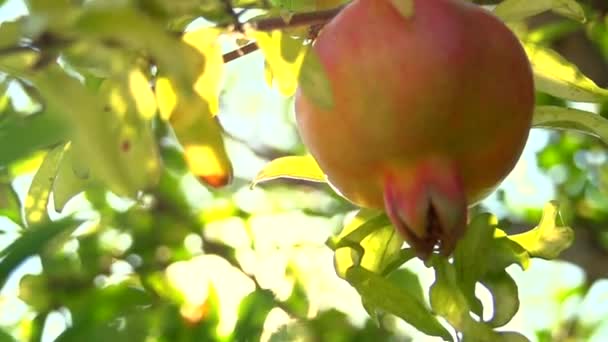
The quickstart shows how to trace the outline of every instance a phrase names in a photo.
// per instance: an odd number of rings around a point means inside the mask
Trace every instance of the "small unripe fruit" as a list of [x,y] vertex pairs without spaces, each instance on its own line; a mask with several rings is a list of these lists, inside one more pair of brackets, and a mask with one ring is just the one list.
[[407,18],[388,0],[354,0],[324,27],[313,46],[322,63],[331,86],[333,105],[329,110],[318,106],[300,90],[296,97],[296,116],[300,134],[332,185],[351,201],[363,207],[385,209],[395,227],[422,258],[427,258],[437,244],[444,255],[451,253],[466,227],[467,208],[490,193],[510,172],[521,154],[529,132],[534,103],[533,77],[526,54],[514,34],[492,14],[477,6],[458,0],[413,0],[413,14]]

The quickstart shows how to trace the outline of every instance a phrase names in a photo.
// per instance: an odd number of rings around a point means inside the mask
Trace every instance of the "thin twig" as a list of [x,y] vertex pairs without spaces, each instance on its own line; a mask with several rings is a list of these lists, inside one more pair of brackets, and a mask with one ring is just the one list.
[[254,42],[251,42],[235,50],[225,54],[223,56],[224,63],[227,63],[238,58],[258,50],[259,46]]

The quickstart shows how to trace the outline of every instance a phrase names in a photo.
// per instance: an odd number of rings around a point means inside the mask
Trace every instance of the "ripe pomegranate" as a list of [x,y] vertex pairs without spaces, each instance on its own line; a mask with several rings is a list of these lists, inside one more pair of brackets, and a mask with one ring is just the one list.
[[426,259],[437,245],[441,254],[450,255],[466,227],[467,208],[491,192],[513,168],[523,149],[530,128],[534,102],[533,78],[527,57],[517,38],[501,21],[480,7],[457,0],[413,0],[413,14],[407,18],[388,0],[354,0],[323,28],[314,45],[330,82],[334,104],[331,109],[323,109],[299,89],[296,98],[296,114],[299,131],[303,140],[334,187],[349,200],[362,207],[385,209],[395,227],[422,259]]

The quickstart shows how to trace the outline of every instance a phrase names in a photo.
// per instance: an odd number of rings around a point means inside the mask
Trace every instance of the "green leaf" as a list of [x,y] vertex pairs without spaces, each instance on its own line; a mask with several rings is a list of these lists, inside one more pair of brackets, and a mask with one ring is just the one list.
[[55,340],[59,342],[79,341],[86,340],[93,342],[112,341],[118,342],[139,341],[144,340],[149,330],[149,323],[145,319],[150,310],[140,310],[145,307],[152,309],[153,300],[152,296],[141,288],[135,287],[123,282],[119,284],[107,286],[102,288],[94,288],[88,291],[77,300],[73,300],[67,305],[73,316],[72,324]]
[[482,304],[475,296],[475,285],[488,271],[488,255],[492,253],[492,245],[495,229],[497,222],[496,218],[489,214],[482,214],[473,218],[471,222],[468,226],[465,235],[457,245],[454,255],[454,266],[456,270],[461,288],[473,312],[480,316],[483,314],[483,308]]
[[390,224],[386,217],[377,211],[369,209],[360,209],[357,213],[343,228],[338,236],[328,240],[328,244],[334,252],[334,264],[337,273],[340,277],[345,278],[347,272],[350,267],[360,265],[365,254],[365,250],[361,244],[361,241],[383,227]]
[[572,19],[584,22],[586,19],[584,11],[581,5],[574,0],[536,0],[532,1],[526,0],[505,0],[497,5],[494,10],[494,13],[504,21],[519,21],[531,16],[550,10]]
[[312,156],[308,155],[304,156],[291,156],[278,158],[273,160],[267,164],[263,168],[252,181],[251,187],[253,187],[259,183],[280,178],[286,178],[297,179],[315,182],[327,182],[326,176],[320,168]]
[[21,204],[18,196],[11,183],[11,179],[8,173],[5,168],[5,170],[0,170],[0,215],[8,218],[16,224],[20,225],[22,224],[21,209]]
[[532,126],[540,128],[559,129],[576,131],[591,135],[599,138],[606,143],[608,143],[608,120],[600,115],[594,113],[571,108],[552,106],[536,106],[534,113]]
[[59,166],[53,185],[53,195],[54,207],[57,212],[61,212],[68,201],[76,195],[83,191],[91,184],[92,180],[89,175],[90,171],[85,167],[81,165],[82,163],[75,155],[70,143],[68,143]]
[[106,6],[90,6],[88,11],[83,12],[73,24],[72,29],[74,35],[97,40],[111,40],[119,43],[123,46],[135,50],[144,50],[151,54],[158,66],[160,72],[171,76],[178,83],[178,88],[191,91],[194,81],[202,69],[205,61],[196,50],[187,44],[173,36],[163,29],[163,25],[145,14],[127,6],[118,6],[108,5]]
[[493,301],[493,317],[487,322],[493,327],[501,327],[507,324],[515,315],[519,309],[519,303],[518,289],[517,285],[510,275],[505,271],[497,273],[489,274],[482,279],[481,283],[489,290],[492,295]]
[[390,274],[387,279],[389,280],[411,296],[424,303],[424,291],[421,284],[418,276],[412,271],[406,268],[402,268],[395,271]]
[[472,319],[469,315],[468,303],[466,298],[462,293],[458,285],[456,269],[448,261],[441,257],[435,257],[433,263],[436,279],[430,289],[430,303],[432,308],[435,313],[443,317],[454,327],[462,331],[466,328],[467,321]]
[[[16,339],[10,334],[2,329],[0,329],[0,342],[16,342]],[[4,1],[0,0],[0,4]]]
[[[14,21],[6,22],[2,22],[0,25],[0,49],[7,48],[18,45],[23,33],[23,24],[24,19],[23,18]],[[0,4],[5,1],[0,0]]]
[[308,298],[308,294],[301,281],[296,277],[291,294],[284,302],[283,300],[283,305],[288,308],[288,312],[292,313],[295,317],[306,317],[308,314],[310,308],[310,304]]
[[[98,179],[118,195],[135,196],[137,192],[156,183],[160,172],[160,162],[153,135],[151,119],[146,114],[145,105],[138,104],[142,92],[150,92],[141,87],[149,87],[145,78],[136,68],[123,73],[124,79],[120,80],[108,79],[102,86],[98,94],[67,75],[65,71],[56,66],[49,66],[43,71],[37,72],[29,77],[44,96],[49,107],[54,108],[71,124],[72,147],[77,156],[90,168],[93,178]],[[150,99],[150,94],[142,96]]]
[[0,121],[0,167],[7,166],[15,161],[28,156],[34,152],[51,146],[67,139],[68,135],[68,125],[55,113],[46,111],[25,117],[13,115]]
[[528,268],[530,261],[530,255],[525,249],[515,242],[509,239],[505,232],[497,228],[496,227],[495,232],[494,240],[491,247],[492,253],[486,257],[486,265],[489,267],[488,272],[493,273],[500,272],[510,265],[515,264],[519,265],[524,270]]
[[432,336],[438,336],[447,341],[453,340],[449,332],[444,328],[430,311],[424,302],[404,291],[401,288],[390,281],[360,266],[354,266],[347,271],[346,278],[357,290],[365,301],[377,308],[397,316],[421,331]]
[[30,13],[36,14],[43,13],[49,11],[57,11],[64,10],[67,8],[69,8],[72,1],[68,0],[24,0],[27,6]]
[[608,97],[608,90],[599,87],[590,79],[583,74],[576,66],[565,59],[556,52],[546,47],[530,42],[524,42],[524,47],[530,60],[534,72],[535,84],[537,90],[568,100],[584,102],[600,102],[605,101]]
[[574,237],[574,231],[569,227],[557,225],[556,220],[558,213],[558,206],[556,202],[548,202],[543,209],[543,214],[538,226],[531,230],[523,233],[509,236],[509,239],[515,242],[524,248],[531,256],[550,260],[557,258],[562,251],[566,249],[572,244]]
[[21,300],[30,306],[37,312],[47,312],[51,309],[52,299],[52,294],[49,288],[48,277],[44,274],[28,274],[23,276],[19,282],[19,299]]
[[258,341],[263,331],[264,323],[268,314],[275,306],[274,294],[268,290],[256,290],[243,299],[239,307],[238,314],[238,319],[234,331],[235,333],[233,339],[236,341],[243,341],[247,340]]
[[470,310],[467,299],[460,289],[455,267],[444,258],[436,255],[432,260],[435,271],[436,279],[430,289],[430,298],[431,306],[435,313],[445,318],[453,327],[462,332],[464,337],[463,341],[483,341],[512,342],[528,341],[524,336],[517,333],[509,332],[497,332],[493,331],[491,326],[485,323],[474,320],[470,315]]
[[39,168],[34,176],[26,197],[24,205],[25,215],[25,223],[28,226],[50,220],[49,219],[47,208],[51,191],[57,172],[59,164],[65,152],[66,144],[60,144],[52,149],[48,152]]
[[0,262],[0,288],[3,287],[13,270],[29,257],[41,253],[47,245],[52,240],[62,234],[70,232],[76,229],[80,222],[69,218],[53,222],[44,222],[33,226],[20,237],[0,253],[5,257]]

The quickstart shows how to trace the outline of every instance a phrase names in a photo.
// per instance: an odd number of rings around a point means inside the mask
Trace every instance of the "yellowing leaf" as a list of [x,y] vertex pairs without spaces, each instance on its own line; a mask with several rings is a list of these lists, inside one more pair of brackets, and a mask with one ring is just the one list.
[[597,137],[608,143],[608,119],[605,118],[598,114],[575,109],[555,106],[538,106],[535,108],[532,126],[534,127],[555,129],[572,130],[577,131]]
[[574,0],[505,0],[497,5],[494,10],[494,13],[503,20],[508,21],[518,21],[541,13],[550,10],[578,21],[585,21],[585,14],[583,8]]
[[[231,165],[224,154],[223,150],[219,148],[219,144],[191,144],[185,143],[184,148],[185,158],[189,166],[190,171],[201,178],[204,182],[214,187],[220,187],[228,184],[231,180]],[[182,134],[182,141],[188,141]],[[212,122],[208,125],[214,125]]]
[[574,231],[569,227],[557,225],[556,220],[558,213],[558,205],[554,202],[548,202],[543,209],[543,214],[538,226],[531,230],[523,233],[509,236],[509,239],[515,242],[521,246],[533,257],[537,257],[550,260],[558,257],[560,253],[572,244],[574,237]]
[[171,82],[168,78],[164,77],[160,77],[156,80],[155,89],[155,94],[160,116],[163,120],[167,121],[170,119],[171,115],[176,108],[178,103],[177,94]]
[[608,99],[608,90],[599,87],[590,79],[580,72],[578,68],[551,49],[529,42],[524,44],[527,53],[533,68],[536,89],[551,95],[573,101],[590,102],[601,102]]
[[139,115],[143,120],[151,120],[156,113],[157,109],[155,97],[154,93],[149,85],[149,81],[141,71],[137,69],[132,69],[128,74],[128,85],[130,92],[130,98],[133,102],[132,107]]
[[171,79],[160,77],[157,83],[156,95],[162,117],[169,118],[179,143],[183,146],[185,159],[191,172],[202,181],[214,187],[218,187],[228,184],[232,178],[232,165],[225,150],[221,127],[212,114],[207,103],[196,94],[190,96],[177,91],[175,84]]
[[305,51],[301,42],[291,37],[279,30],[268,32],[250,30],[246,33],[255,40],[266,58],[266,62],[273,76],[273,80],[276,81],[280,92],[286,96],[290,96],[294,94],[297,88],[300,70],[305,58]]
[[204,28],[184,34],[183,41],[197,49],[204,56],[204,69],[197,79],[194,85],[194,89],[199,96],[207,102],[210,112],[215,116],[219,110],[219,99],[220,83],[224,65],[222,52],[218,39],[220,32],[219,30],[210,28]]
[[304,180],[315,182],[327,182],[325,175],[312,156],[308,155],[306,156],[294,156],[282,157],[274,160],[265,165],[252,182],[251,186],[253,187],[258,183],[280,178],[288,178]]
[[306,45],[301,39],[295,39],[287,33],[277,30],[268,33],[259,31],[249,30],[247,35],[255,40],[265,56],[265,76],[270,85],[275,81],[280,92],[286,96],[294,95],[299,84],[309,98],[313,99],[318,106],[325,108],[329,108],[333,105],[331,88],[322,66],[310,44]]

